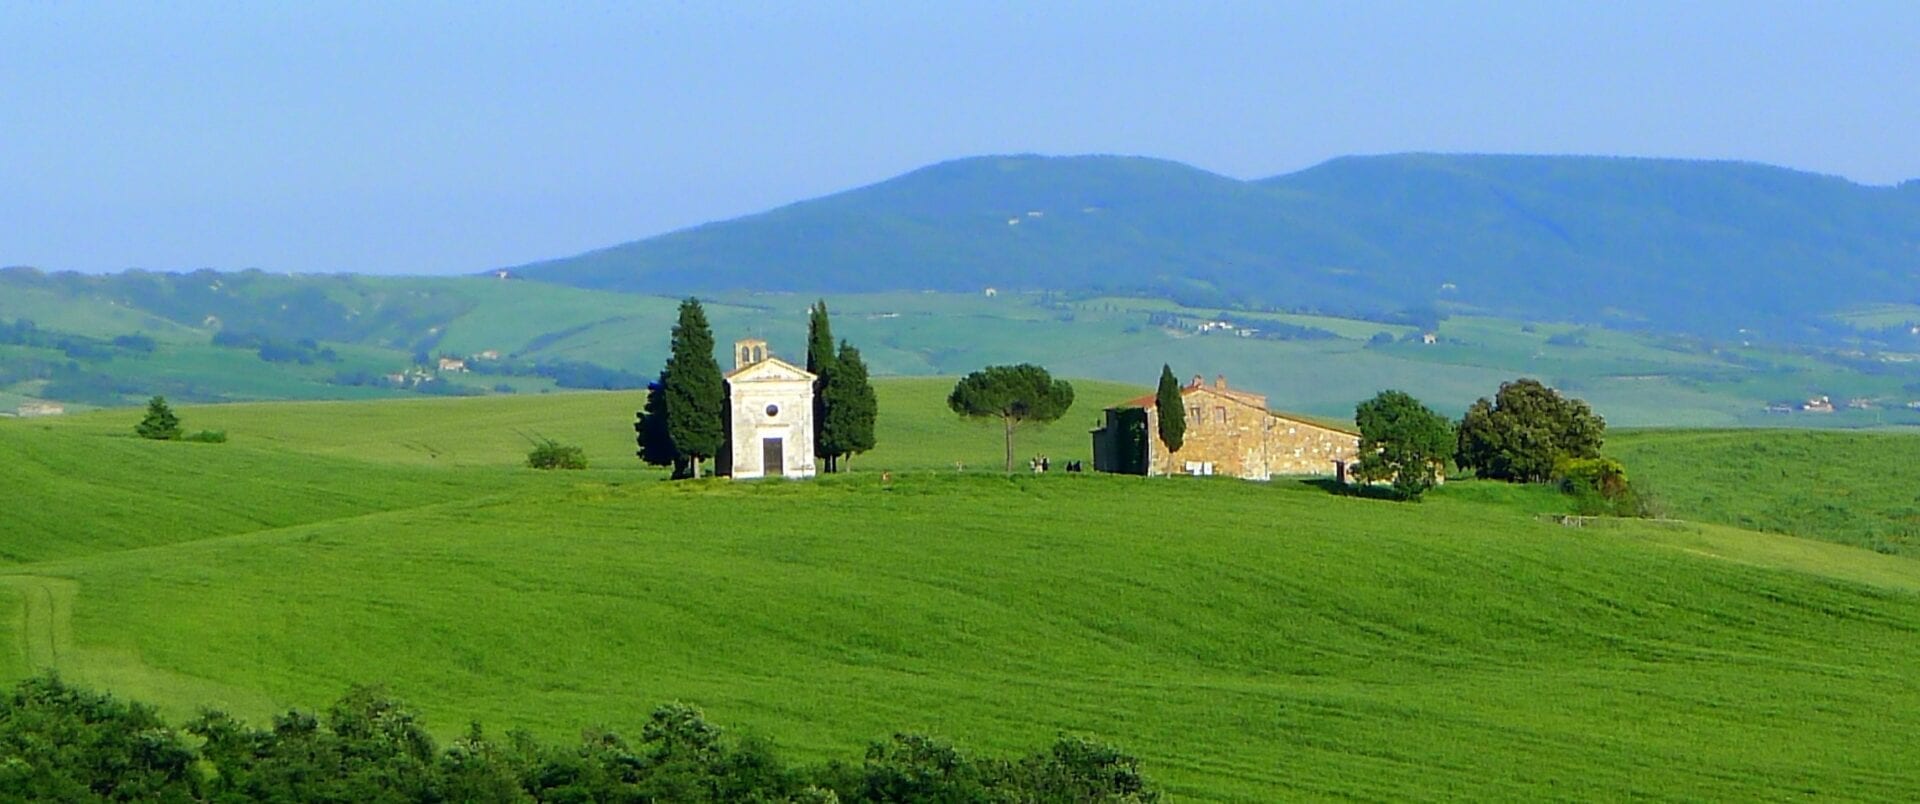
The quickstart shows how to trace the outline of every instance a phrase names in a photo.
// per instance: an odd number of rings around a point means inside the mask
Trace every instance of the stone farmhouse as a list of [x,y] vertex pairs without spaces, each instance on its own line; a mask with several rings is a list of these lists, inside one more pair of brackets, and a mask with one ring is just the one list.
[[768,477],[806,478],[816,475],[813,414],[815,375],[771,355],[764,340],[746,338],[734,344],[735,369],[725,375],[727,407],[726,442],[716,459],[716,474],[742,479]]
[[17,409],[17,415],[21,418],[64,415],[65,411],[64,406],[58,403],[40,401],[21,403]]
[[1172,453],[1159,438],[1155,395],[1150,394],[1107,408],[1103,425],[1092,432],[1095,470],[1144,475],[1229,475],[1251,480],[1267,480],[1276,475],[1337,475],[1358,457],[1359,435],[1269,410],[1265,395],[1229,388],[1223,375],[1208,385],[1197,375],[1180,393],[1185,407],[1186,427],[1181,450]]

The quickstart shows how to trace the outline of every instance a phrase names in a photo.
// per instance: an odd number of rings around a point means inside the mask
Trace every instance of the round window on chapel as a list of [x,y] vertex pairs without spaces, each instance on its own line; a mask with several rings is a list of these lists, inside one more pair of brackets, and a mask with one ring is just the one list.
[[777,416],[780,410],[778,404],[768,404],[765,409],[766,416],[772,417]]

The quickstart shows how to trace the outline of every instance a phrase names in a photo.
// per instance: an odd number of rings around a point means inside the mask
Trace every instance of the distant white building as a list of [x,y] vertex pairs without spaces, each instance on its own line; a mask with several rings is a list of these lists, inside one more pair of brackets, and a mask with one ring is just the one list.
[[18,406],[17,411],[18,416],[23,418],[28,417],[51,416],[63,415],[66,411],[63,405],[50,402],[27,402]]
[[816,475],[813,411],[815,375],[771,355],[764,340],[746,338],[734,344],[735,369],[725,376],[728,410],[726,443],[716,461],[716,473],[741,479],[777,476],[804,478]]

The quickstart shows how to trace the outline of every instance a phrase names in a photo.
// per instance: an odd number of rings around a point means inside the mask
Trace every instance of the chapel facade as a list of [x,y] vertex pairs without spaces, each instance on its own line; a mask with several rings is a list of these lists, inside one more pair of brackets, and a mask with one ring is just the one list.
[[1358,457],[1359,435],[1269,410],[1265,395],[1229,388],[1223,375],[1208,385],[1197,375],[1180,391],[1186,424],[1181,449],[1174,453],[1158,436],[1159,416],[1154,393],[1106,409],[1103,425],[1092,432],[1095,470],[1108,472],[1147,475],[1225,475],[1265,481],[1276,475],[1338,475]]
[[734,343],[734,369],[725,375],[727,403],[726,442],[716,459],[716,473],[739,479],[770,477],[806,478],[816,475],[814,435],[814,386],[816,375],[772,355],[763,339],[744,339]]

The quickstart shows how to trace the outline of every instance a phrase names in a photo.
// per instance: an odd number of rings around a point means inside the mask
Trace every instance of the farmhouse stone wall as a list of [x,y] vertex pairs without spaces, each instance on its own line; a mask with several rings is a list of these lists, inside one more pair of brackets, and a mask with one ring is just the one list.
[[1224,475],[1263,481],[1275,475],[1335,475],[1337,462],[1352,462],[1358,455],[1359,436],[1267,410],[1265,396],[1228,388],[1223,377],[1208,385],[1197,377],[1180,392],[1185,410],[1186,427],[1181,450],[1173,453],[1159,437],[1159,413],[1150,396],[1110,410],[1107,425],[1094,433],[1097,470],[1138,472],[1124,462],[1125,440],[1116,411],[1128,408],[1143,408],[1146,420],[1144,473],[1151,475],[1186,474]]

